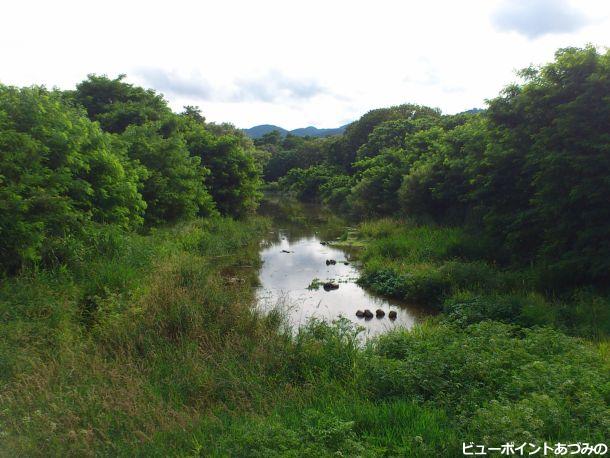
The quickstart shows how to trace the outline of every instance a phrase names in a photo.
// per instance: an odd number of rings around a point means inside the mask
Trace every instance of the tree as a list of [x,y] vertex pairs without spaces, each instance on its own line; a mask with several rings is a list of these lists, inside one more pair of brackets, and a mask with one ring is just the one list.
[[175,119],[170,118],[165,122],[160,121],[148,122],[143,125],[130,125],[121,136],[128,150],[129,157],[144,165],[147,171],[142,190],[142,194],[147,204],[146,219],[147,224],[157,224],[187,219],[199,215],[207,216],[215,212],[213,200],[204,183],[210,171],[201,167],[201,158],[190,155],[184,136],[176,130]]
[[399,208],[398,197],[398,192],[404,175],[408,172],[409,163],[403,149],[387,148],[376,156],[358,161],[354,165],[357,171],[355,178],[356,182],[349,198],[349,202],[355,213],[361,216],[368,217],[380,215],[389,215],[397,212]]
[[370,135],[377,126],[384,122],[394,120],[415,120],[423,118],[439,118],[441,115],[440,110],[423,106],[411,104],[405,104],[392,107],[372,110],[362,116],[359,120],[352,123],[347,127],[343,137],[343,141],[337,159],[337,163],[341,165],[347,170],[351,169],[351,165],[356,159],[356,155],[359,148],[367,142]]
[[329,182],[333,177],[337,175],[338,170],[324,165],[314,166],[305,169],[301,168],[292,168],[287,175],[280,180],[280,186],[284,189],[296,195],[299,200],[310,202],[318,202],[321,197],[321,190],[325,184]]
[[539,68],[528,68],[521,72],[525,84],[508,86],[498,98],[490,101],[488,113],[494,135],[495,147],[488,150],[474,196],[481,202],[480,209],[490,231],[503,236],[511,247],[527,259],[532,251],[565,283],[581,280],[586,277],[605,282],[610,276],[610,179],[610,51],[600,53],[590,45],[584,49],[570,48],[558,50],[554,62]]
[[100,76],[89,74],[88,79],[78,84],[73,94],[74,100],[86,108],[90,120],[98,121],[103,130],[113,133],[122,133],[131,125],[142,125],[149,121],[157,121],[167,116],[171,111],[163,97],[157,94],[152,90],[147,90],[124,82],[126,75],[119,75],[116,79],[111,79],[104,75]]
[[242,146],[242,139],[238,136],[228,134],[217,137],[211,134],[203,124],[194,122],[187,122],[183,127],[186,146],[191,154],[199,159],[202,165],[210,172],[206,179],[206,184],[220,213],[228,215],[240,216],[250,213],[256,209],[261,195],[259,191],[260,181],[260,171],[251,155],[246,152]]
[[472,203],[471,198],[473,176],[480,163],[488,143],[488,131],[486,119],[479,116],[472,116],[467,122],[447,131],[438,126],[415,133],[404,143],[412,162],[409,172],[404,176],[399,192],[399,196],[402,210],[404,214],[430,217],[440,222],[463,223],[467,220]]
[[19,89],[0,85],[0,237],[3,242],[0,248],[0,263],[5,270],[13,271],[25,263],[39,262],[43,255],[43,248],[51,250],[50,240],[80,233],[90,221],[117,224],[126,228],[135,227],[142,223],[142,215],[146,206],[138,190],[144,170],[127,158],[124,150],[118,147],[113,137],[103,132],[80,111],[67,105],[60,94],[38,87]]

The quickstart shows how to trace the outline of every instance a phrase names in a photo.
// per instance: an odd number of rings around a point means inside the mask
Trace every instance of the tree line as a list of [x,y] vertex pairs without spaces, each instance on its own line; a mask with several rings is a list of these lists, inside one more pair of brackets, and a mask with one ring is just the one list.
[[220,214],[238,217],[253,212],[261,195],[259,191],[261,168],[252,142],[240,130],[229,124],[207,123],[198,108],[190,106],[175,114],[161,94],[126,83],[124,74],[112,80],[106,76],[90,75],[73,90],[64,91],[37,86],[22,88],[0,85],[0,255],[0,271],[13,273],[25,266],[60,264],[71,255],[75,244],[95,236],[95,225],[111,224],[126,230],[151,227],[199,216]]
[[306,201],[320,201],[362,219],[390,215],[402,215],[424,221],[465,226],[492,242],[498,262],[539,265],[550,287],[589,283],[606,284],[610,277],[610,53],[588,46],[584,48],[564,48],[556,52],[554,61],[543,66],[527,68],[519,72],[520,82],[509,85],[483,109],[455,115],[443,115],[438,109],[410,104],[372,110],[350,125],[342,135],[326,139],[305,139],[289,136],[284,139],[272,132],[255,142],[271,154],[264,167],[264,179]]

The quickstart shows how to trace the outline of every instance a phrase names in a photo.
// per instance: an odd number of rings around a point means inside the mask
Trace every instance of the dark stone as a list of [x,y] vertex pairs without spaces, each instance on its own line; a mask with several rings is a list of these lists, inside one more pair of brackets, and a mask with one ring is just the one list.
[[327,242],[321,241],[320,244],[323,245],[327,245]]
[[344,265],[349,265],[349,262],[344,262]]
[[376,317],[379,318],[383,318],[385,316],[385,312],[381,309],[377,309],[375,313]]
[[330,260],[326,260],[326,265],[335,265],[336,263],[336,261],[331,259]]
[[360,318],[364,317],[364,312],[361,310],[359,310],[356,312],[356,316]]
[[388,315],[389,319],[393,320],[397,318],[397,312],[393,310],[391,311],[390,311]]
[[323,286],[324,290],[327,291],[335,290],[339,288],[339,286],[337,283],[329,282],[325,282]]
[[368,309],[365,309],[363,313],[363,314],[366,319],[370,319],[374,316],[372,312]]
[[285,251],[284,249],[280,251],[283,253],[292,253],[292,251],[286,250]]

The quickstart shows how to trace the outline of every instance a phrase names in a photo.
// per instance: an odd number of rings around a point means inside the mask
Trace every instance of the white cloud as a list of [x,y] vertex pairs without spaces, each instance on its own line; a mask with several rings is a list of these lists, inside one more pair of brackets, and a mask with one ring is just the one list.
[[[161,91],[177,111],[184,105],[199,105],[208,120],[228,121],[243,127],[270,122],[288,128],[307,126],[333,127],[355,119],[369,109],[407,102],[436,106],[449,113],[483,105],[486,98],[494,97],[502,87],[514,79],[515,69],[551,60],[559,47],[610,44],[610,2],[599,0],[581,0],[570,5],[570,14],[595,20],[568,25],[559,13],[543,18],[550,33],[538,33],[543,29],[518,21],[499,30],[498,15],[507,5],[496,0],[431,0],[424,2],[337,0],[310,0],[307,4],[274,0],[176,1],[108,0],[102,3],[62,0],[49,1],[22,0],[5,4],[0,19],[0,82],[19,85],[40,84],[70,88],[90,73],[127,74],[130,81]],[[524,29],[517,33],[505,33],[518,27]]]
[[568,0],[504,0],[492,17],[494,25],[500,30],[515,31],[529,38],[536,38],[547,34],[575,32],[584,27],[589,21],[583,11],[570,4]]

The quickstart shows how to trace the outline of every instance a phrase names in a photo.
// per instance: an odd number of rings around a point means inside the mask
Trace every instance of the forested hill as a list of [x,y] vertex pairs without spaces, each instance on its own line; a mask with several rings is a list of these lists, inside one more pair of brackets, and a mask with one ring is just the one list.
[[276,131],[280,132],[284,137],[288,134],[303,137],[309,136],[310,137],[326,137],[340,134],[344,132],[347,126],[346,124],[337,128],[332,128],[320,129],[313,126],[309,126],[304,128],[298,128],[290,131],[278,126],[265,124],[255,126],[248,129],[244,129],[245,134],[253,139],[261,138],[266,134]]

